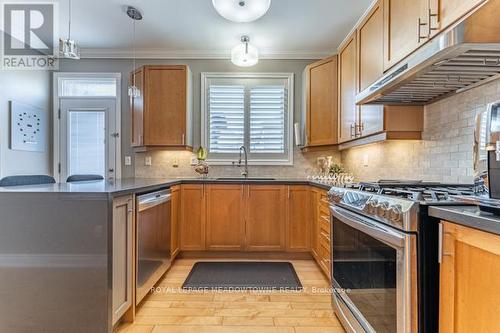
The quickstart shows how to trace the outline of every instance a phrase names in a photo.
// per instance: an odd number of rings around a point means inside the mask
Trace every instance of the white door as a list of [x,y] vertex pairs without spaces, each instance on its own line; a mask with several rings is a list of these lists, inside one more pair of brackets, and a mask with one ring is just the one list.
[[115,126],[116,110],[116,98],[60,98],[60,143],[59,147],[60,159],[60,180],[65,181],[68,176],[85,174],[100,175],[107,179],[115,179],[116,161],[116,148],[119,140]]

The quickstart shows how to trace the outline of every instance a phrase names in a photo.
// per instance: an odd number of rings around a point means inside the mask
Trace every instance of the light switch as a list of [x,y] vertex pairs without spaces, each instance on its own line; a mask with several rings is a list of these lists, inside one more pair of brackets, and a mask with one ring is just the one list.
[[147,166],[151,166],[152,164],[152,157],[150,156],[146,156],[145,159],[145,165]]
[[132,162],[131,161],[131,156],[125,156],[125,165],[127,166],[131,166]]

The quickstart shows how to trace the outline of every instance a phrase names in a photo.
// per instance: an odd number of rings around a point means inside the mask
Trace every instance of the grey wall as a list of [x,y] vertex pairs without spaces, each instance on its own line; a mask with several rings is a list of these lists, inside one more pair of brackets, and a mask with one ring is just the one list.
[[[314,61],[312,60],[262,60],[258,65],[248,69],[244,69],[235,66],[228,60],[148,60],[137,60],[137,66],[148,64],[186,64],[190,66],[194,76],[194,144],[196,148],[200,143],[200,106],[201,102],[200,91],[201,72],[283,72],[295,74],[295,119],[299,119],[301,108],[302,84],[302,73],[306,65]],[[131,156],[135,156],[130,146],[130,115],[129,102],[127,94],[127,87],[129,74],[132,69],[132,61],[128,59],[84,59],[79,61],[67,60],[63,60],[60,65],[60,71],[67,72],[117,72],[122,74],[122,160],[126,155]],[[122,161],[122,178],[135,176],[134,167],[125,166]]]
[[[51,113],[51,73],[48,71],[34,71],[30,70],[18,71],[6,71],[0,71],[0,177],[21,174],[52,174],[51,151],[52,142],[51,129],[52,120]],[[46,152],[39,152],[15,151],[9,148],[10,138],[10,115],[9,102],[11,100],[39,108],[46,112],[47,125],[46,130]]]

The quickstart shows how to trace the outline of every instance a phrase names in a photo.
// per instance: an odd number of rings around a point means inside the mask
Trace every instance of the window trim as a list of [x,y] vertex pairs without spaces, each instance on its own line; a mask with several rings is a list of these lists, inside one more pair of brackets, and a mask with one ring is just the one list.
[[[285,159],[253,159],[248,161],[248,165],[273,166],[293,166],[294,146],[293,147],[294,101],[294,73],[257,73],[211,72],[201,72],[201,145],[208,148],[208,137],[209,133],[208,128],[208,95],[207,90],[209,86],[208,81],[211,79],[280,79],[287,80],[287,111],[286,134],[285,141],[288,151]],[[206,161],[213,165],[232,165],[235,161],[234,159],[224,158],[213,159],[209,158]]]

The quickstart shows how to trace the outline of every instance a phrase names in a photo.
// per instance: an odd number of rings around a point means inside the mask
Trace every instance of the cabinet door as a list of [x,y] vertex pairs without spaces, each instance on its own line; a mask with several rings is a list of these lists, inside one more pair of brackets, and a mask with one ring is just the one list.
[[443,222],[443,237],[440,282],[440,333],[455,332],[498,332],[500,325],[500,279],[500,236],[446,222]]
[[430,0],[430,10],[429,14],[437,14],[437,17],[434,16],[430,17],[431,25],[434,29],[431,34],[435,35],[444,30],[471,12],[480,5],[486,2],[488,0]]
[[186,138],[187,83],[187,70],[186,66],[147,66],[146,70],[145,83],[147,91],[145,104],[146,108],[145,119],[145,144],[148,146],[184,146]]
[[337,115],[338,101],[337,96],[338,92],[337,83],[337,57],[335,56],[311,65],[307,70],[308,71],[307,102],[307,145],[312,146],[333,145],[337,143],[338,137],[338,119]]
[[310,234],[311,224],[311,216],[310,191],[308,186],[287,186],[287,213],[286,236],[286,245],[287,251],[294,252],[309,252],[311,238]]
[[179,236],[180,232],[179,227],[180,218],[181,214],[180,210],[181,206],[180,204],[181,194],[180,186],[172,186],[171,215],[171,254],[173,261],[179,252],[180,248]]
[[218,250],[239,251],[244,249],[244,235],[245,233],[243,215],[244,211],[244,200],[243,196],[244,192],[243,185],[208,185],[206,193],[207,203],[207,213],[206,240],[207,250]]
[[414,51],[421,45],[427,41],[429,33],[428,16],[429,0],[384,0],[385,47],[384,58],[384,69],[387,70],[403,59]]
[[355,103],[355,99],[357,91],[356,86],[356,36],[354,33],[339,53],[339,142],[342,143],[351,140],[355,138],[356,130],[357,114],[358,108]]
[[[373,8],[364,21],[360,25],[357,31],[358,53],[358,84],[360,93],[383,76],[384,59],[383,54],[384,47],[383,40],[384,36],[383,31],[384,26],[383,19],[383,5],[382,0],[380,0]],[[360,115],[359,124],[362,137],[383,131],[384,117],[383,105],[364,105],[360,107]]]
[[246,234],[246,249],[249,251],[281,251],[285,249],[285,218],[286,214],[285,195],[285,186],[263,185],[247,186],[247,202],[245,210]]
[[133,281],[134,249],[133,243],[134,223],[134,208],[133,196],[120,197],[113,200],[112,237],[112,246],[113,250],[112,259],[112,320],[113,326],[129,309],[133,303],[132,296]]
[[144,70],[145,69],[141,68],[131,74],[130,82],[135,84],[141,93],[139,97],[130,97],[131,119],[131,147],[139,147],[143,145],[144,136]]
[[180,230],[181,240],[181,250],[194,251],[205,250],[205,196],[204,185],[194,184],[196,185],[182,185],[181,190],[181,226]]

